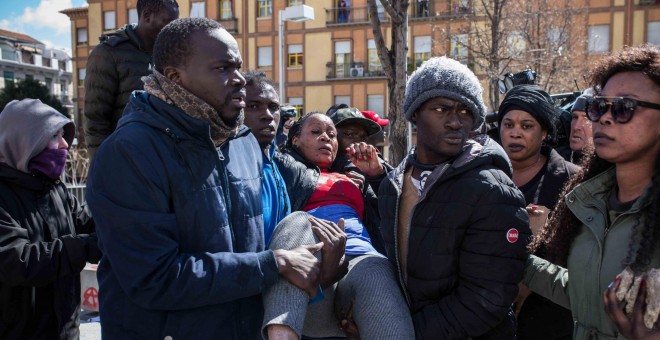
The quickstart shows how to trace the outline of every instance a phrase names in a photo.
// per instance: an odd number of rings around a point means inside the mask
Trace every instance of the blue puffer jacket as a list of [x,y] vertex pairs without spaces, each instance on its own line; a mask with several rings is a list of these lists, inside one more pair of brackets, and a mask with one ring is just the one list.
[[274,255],[264,247],[261,205],[261,152],[255,138],[244,128],[234,137],[216,149],[210,139],[208,123],[189,116],[179,109],[143,92],[134,92],[116,131],[99,148],[91,167],[86,198],[96,218],[99,243],[104,255],[98,269],[103,339],[162,339],[168,335],[176,339],[259,339],[263,310],[260,292],[278,278]]

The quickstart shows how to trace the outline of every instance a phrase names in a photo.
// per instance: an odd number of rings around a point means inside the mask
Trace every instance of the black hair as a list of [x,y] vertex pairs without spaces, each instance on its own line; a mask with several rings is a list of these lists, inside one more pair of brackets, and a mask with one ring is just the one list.
[[164,67],[185,65],[188,57],[192,54],[194,47],[190,41],[192,35],[197,32],[202,31],[211,31],[217,29],[223,29],[222,25],[213,20],[205,18],[181,18],[173,21],[166,25],[158,35],[153,48],[153,57],[154,67],[156,71],[163,73]]
[[246,82],[246,86],[256,86],[262,90],[267,85],[275,88],[273,81],[267,77],[265,73],[260,71],[254,70],[249,70],[243,73]]
[[176,0],[137,0],[137,6],[136,4],[137,9],[138,19],[144,11],[147,10],[151,11],[153,13],[157,13],[168,5],[170,5],[176,8],[180,8]]
[[293,138],[300,136],[302,130],[302,126],[306,120],[310,117],[314,115],[326,115],[322,112],[318,111],[314,111],[308,113],[304,115],[292,125],[290,129],[289,128],[288,138],[284,148],[284,150],[292,150],[294,147],[293,142]]

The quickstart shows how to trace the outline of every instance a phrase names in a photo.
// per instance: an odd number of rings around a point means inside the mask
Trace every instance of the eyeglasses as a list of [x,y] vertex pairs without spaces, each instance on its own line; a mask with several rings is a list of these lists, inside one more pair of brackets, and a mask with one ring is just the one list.
[[586,111],[588,119],[596,123],[611,108],[611,113],[613,118],[617,123],[622,124],[629,122],[632,118],[635,110],[637,106],[660,110],[660,104],[652,103],[628,98],[618,97],[592,97],[594,98],[587,98]]

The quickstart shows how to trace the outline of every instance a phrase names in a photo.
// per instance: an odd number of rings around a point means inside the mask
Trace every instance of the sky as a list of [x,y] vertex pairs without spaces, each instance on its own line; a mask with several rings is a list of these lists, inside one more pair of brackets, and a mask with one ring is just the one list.
[[88,6],[86,0],[0,0],[0,29],[3,29],[26,34],[42,42],[48,46],[60,49],[65,49],[71,56],[71,23],[67,15],[59,13],[60,10],[76,7]]

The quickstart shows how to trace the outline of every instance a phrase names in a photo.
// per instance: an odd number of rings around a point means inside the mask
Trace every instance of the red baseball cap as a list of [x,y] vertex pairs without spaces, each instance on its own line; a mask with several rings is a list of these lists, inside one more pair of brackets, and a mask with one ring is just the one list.
[[389,124],[389,120],[380,118],[378,114],[372,111],[361,111],[364,117],[369,119],[375,122],[382,127],[386,126]]

